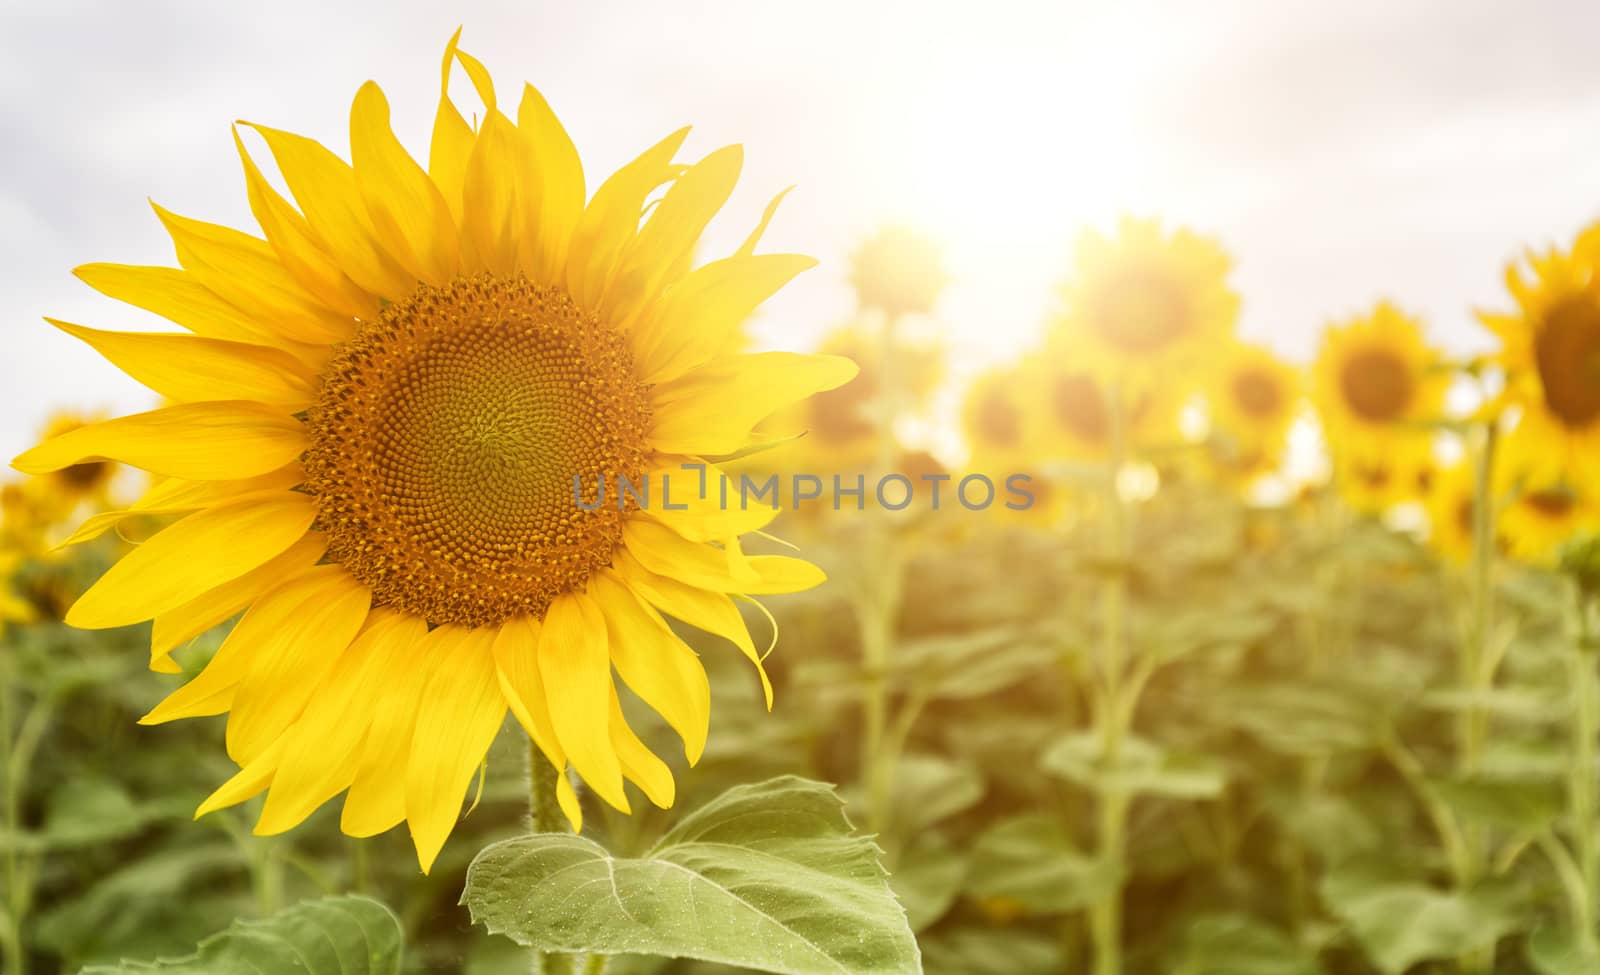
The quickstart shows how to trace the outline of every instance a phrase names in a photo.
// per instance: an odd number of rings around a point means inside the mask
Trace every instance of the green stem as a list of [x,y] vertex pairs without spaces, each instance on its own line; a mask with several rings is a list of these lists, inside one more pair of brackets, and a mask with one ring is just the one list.
[[[532,831],[536,833],[554,832],[560,830],[563,817],[557,799],[557,776],[561,774],[530,739],[528,743],[529,787],[529,805]],[[532,969],[533,975],[574,975],[574,959],[570,956],[557,953],[547,954],[535,951]]]
[[596,954],[590,954],[586,960],[583,970],[583,975],[605,975],[608,963],[608,956]]
[[[8,835],[15,840],[20,831],[21,779],[23,774],[13,740],[13,690],[11,648],[6,647],[6,660],[0,662],[4,679],[0,684],[0,760],[5,762],[4,819]],[[22,975],[26,974],[27,954],[23,941],[23,927],[27,896],[22,889],[19,843],[7,843],[6,866],[9,931],[4,945],[7,971]]]
[[[888,670],[900,600],[900,572],[890,511],[875,505],[868,540],[865,583],[861,590],[865,601],[859,612],[865,689],[860,765],[867,796],[869,831],[882,834],[888,825],[891,786],[896,760],[884,745],[890,721]],[[879,339],[877,362],[879,388],[874,419],[876,430],[874,476],[879,478],[890,472],[895,460],[894,420],[901,404],[896,359],[896,315],[886,313]]]
[[1573,728],[1572,755],[1569,784],[1569,810],[1582,896],[1575,908],[1580,919],[1578,935],[1589,954],[1600,949],[1595,929],[1600,920],[1595,899],[1600,892],[1600,851],[1596,844],[1596,749],[1600,726],[1597,697],[1600,690],[1594,655],[1586,649],[1589,645],[1587,601],[1580,588],[1577,595],[1577,610],[1579,621],[1578,642],[1572,657]]
[[[1496,536],[1496,505],[1494,471],[1498,442],[1498,425],[1492,421],[1483,427],[1483,437],[1474,468],[1473,545],[1470,581],[1470,624],[1459,667],[1470,697],[1462,717],[1459,768],[1461,773],[1470,777],[1478,771],[1487,734],[1488,713],[1480,701],[1493,683],[1494,671],[1490,661],[1489,642],[1494,620],[1494,571]],[[1464,829],[1463,852],[1455,881],[1462,890],[1475,884],[1483,874],[1489,853],[1486,833],[1475,825]],[[1494,946],[1460,955],[1457,965],[1466,972],[1488,972],[1493,968]]]
[[1125,869],[1126,822],[1130,797],[1115,777],[1121,750],[1134,710],[1132,699],[1125,701],[1123,683],[1127,589],[1127,564],[1131,551],[1130,511],[1118,484],[1127,459],[1124,406],[1120,389],[1115,383],[1107,385],[1107,412],[1110,423],[1110,454],[1104,494],[1106,525],[1104,571],[1099,698],[1095,712],[1103,768],[1113,783],[1100,792],[1097,831],[1098,857],[1120,877],[1110,892],[1090,908],[1090,922],[1095,975],[1121,975],[1122,886]]

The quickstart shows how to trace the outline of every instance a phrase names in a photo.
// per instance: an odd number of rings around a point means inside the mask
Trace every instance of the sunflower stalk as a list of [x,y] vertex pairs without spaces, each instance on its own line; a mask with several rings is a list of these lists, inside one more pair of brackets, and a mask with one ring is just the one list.
[[1600,852],[1596,840],[1597,772],[1597,737],[1600,733],[1600,679],[1590,631],[1589,599],[1581,586],[1574,586],[1577,622],[1576,646],[1571,654],[1573,707],[1572,750],[1569,774],[1569,813],[1580,888],[1574,895],[1573,911],[1585,956],[1592,957],[1600,952],[1596,929],[1600,916],[1596,901],[1600,893]]
[[[867,794],[868,829],[880,835],[888,825],[888,812],[897,752],[888,747],[887,734],[890,726],[888,670],[900,600],[900,568],[890,511],[880,506],[874,511],[869,539],[863,601],[858,613],[865,676],[864,729],[860,762]],[[898,315],[886,311],[880,333],[878,355],[879,394],[874,417],[876,427],[874,476],[887,475],[895,461],[894,422],[901,404],[898,370],[894,368],[897,336]]]
[[[1472,519],[1472,558],[1469,582],[1470,620],[1458,668],[1470,698],[1460,718],[1459,771],[1466,777],[1478,772],[1487,734],[1488,714],[1481,700],[1493,684],[1495,665],[1490,655],[1489,642],[1494,620],[1494,576],[1496,521],[1494,474],[1498,443],[1498,424],[1493,420],[1485,424],[1474,467]],[[1488,839],[1481,827],[1469,825],[1464,830],[1463,851],[1455,870],[1457,887],[1468,889],[1484,875],[1488,857]],[[1489,972],[1494,966],[1494,945],[1459,956],[1458,967],[1468,973]]]
[[[1110,453],[1105,484],[1105,559],[1109,568],[1102,590],[1101,660],[1095,712],[1102,766],[1112,783],[1100,791],[1097,828],[1098,856],[1121,879],[1125,872],[1126,819],[1131,798],[1116,776],[1122,745],[1135,710],[1138,686],[1124,690],[1125,621],[1128,592],[1127,564],[1131,554],[1131,508],[1120,489],[1120,476],[1127,461],[1126,414],[1121,385],[1109,382],[1106,392]],[[1121,975],[1122,883],[1120,879],[1107,895],[1089,909],[1095,975]]]
[[[530,739],[528,743],[529,788],[530,814],[532,831],[536,833],[557,832],[561,827],[562,815],[557,798],[557,776],[561,774]],[[535,951],[531,969],[532,975],[573,975],[575,968],[574,957],[558,953],[546,953]]]

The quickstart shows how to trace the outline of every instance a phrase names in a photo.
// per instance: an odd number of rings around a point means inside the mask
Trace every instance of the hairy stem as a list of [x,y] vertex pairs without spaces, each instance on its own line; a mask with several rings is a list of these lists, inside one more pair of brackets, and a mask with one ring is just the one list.
[[1595,899],[1600,892],[1600,853],[1596,844],[1596,737],[1600,734],[1599,691],[1595,657],[1589,650],[1587,598],[1580,588],[1577,592],[1578,638],[1572,660],[1573,723],[1572,728],[1572,753],[1569,780],[1569,814],[1582,897],[1573,908],[1580,921],[1578,932],[1586,951],[1592,954],[1600,949],[1596,936],[1596,926],[1600,921]]
[[[869,533],[866,568],[859,619],[865,685],[860,767],[867,795],[869,831],[881,834],[888,825],[889,805],[896,756],[887,749],[885,739],[890,723],[888,670],[900,600],[900,573],[890,512],[880,506],[874,510]],[[895,462],[894,420],[901,404],[896,357],[896,315],[886,313],[880,334],[877,361],[879,388],[874,419],[876,430],[874,476],[881,477],[889,472]]]
[[[532,831],[536,833],[554,832],[560,829],[563,817],[557,799],[557,777],[561,774],[530,739],[528,743],[529,786],[529,807]],[[535,975],[574,975],[574,959],[564,954],[535,952],[531,972]]]

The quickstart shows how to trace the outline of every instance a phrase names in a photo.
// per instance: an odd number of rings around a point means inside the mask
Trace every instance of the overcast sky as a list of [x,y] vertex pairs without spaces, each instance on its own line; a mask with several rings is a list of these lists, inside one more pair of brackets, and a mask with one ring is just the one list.
[[5,331],[0,453],[15,454],[54,404],[115,411],[146,408],[146,394],[40,316],[111,328],[146,327],[149,318],[94,294],[68,273],[84,262],[172,263],[172,251],[145,198],[192,216],[251,227],[228,121],[240,117],[310,134],[345,155],[348,104],[360,82],[373,77],[388,91],[402,139],[421,152],[435,106],[439,54],[452,29],[465,25],[463,47],[487,62],[509,102],[527,79],[541,88],[575,137],[593,186],[614,167],[681,124],[695,124],[690,155],[733,141],[746,145],[746,176],[705,252],[734,247],[775,190],[798,183],[765,245],[815,254],[825,262],[777,299],[758,325],[770,345],[800,347],[852,310],[842,262],[853,241],[886,219],[916,223],[945,243],[955,278],[938,316],[967,367],[1016,354],[1035,336],[1078,229],[1128,209],[1217,234],[1236,258],[1245,332],[1305,359],[1321,324],[1388,296],[1425,315],[1436,339],[1458,348],[1481,342],[1469,309],[1502,302],[1501,265],[1524,245],[1563,242],[1600,213],[1600,7],[1596,0],[1260,3],[759,2],[269,3],[0,1],[0,307]]

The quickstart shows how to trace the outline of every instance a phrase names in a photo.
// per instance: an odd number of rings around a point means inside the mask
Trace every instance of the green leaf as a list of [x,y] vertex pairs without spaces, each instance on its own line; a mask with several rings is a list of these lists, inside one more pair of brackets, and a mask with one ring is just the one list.
[[949,910],[961,891],[967,870],[967,859],[931,830],[914,839],[909,847],[901,853],[889,877],[890,885],[905,908],[912,931],[920,931],[937,921]]
[[1027,814],[1004,821],[982,835],[975,846],[967,886],[968,893],[989,910],[1000,914],[1042,914],[1067,913],[1098,901],[1116,887],[1117,871],[1076,850],[1059,817],[1042,814]]
[[912,836],[940,821],[971,808],[983,798],[985,785],[982,775],[972,763],[951,760],[932,755],[905,755],[895,766],[892,793],[892,804],[899,835]]
[[1379,879],[1365,873],[1353,871],[1329,875],[1321,885],[1322,896],[1333,913],[1342,919],[1376,966],[1387,975],[1400,975],[1419,961],[1455,956],[1494,944],[1501,936],[1517,928],[1521,919],[1511,892],[1501,887],[1482,887],[1465,892],[1443,891],[1412,881]]
[[1484,778],[1435,781],[1431,786],[1443,801],[1466,819],[1519,831],[1537,832],[1552,824],[1562,813],[1565,803],[1562,789],[1554,783],[1511,782]]
[[1586,945],[1571,929],[1547,924],[1541,926],[1530,935],[1526,943],[1526,956],[1531,966],[1541,975],[1589,975],[1600,970],[1600,951],[1592,941]]
[[1059,739],[1040,760],[1043,768],[1085,787],[1103,792],[1121,791],[1132,794],[1143,793],[1183,799],[1209,799],[1220,795],[1227,783],[1221,764],[1209,757],[1171,752],[1145,739],[1130,737],[1122,741],[1116,766],[1107,766],[1101,762],[1099,737],[1091,733],[1078,732]]
[[895,899],[871,839],[853,836],[841,802],[831,786],[787,775],[761,784],[734,787],[687,817],[640,859],[617,858],[589,839],[569,834],[537,834],[501,841],[482,850],[469,869],[463,900],[475,921],[522,944],[544,951],[662,955],[726,963],[787,975],[905,975],[922,972],[919,953],[904,911]]
[[341,896],[303,902],[260,921],[238,921],[227,930],[200,943],[196,952],[185,958],[91,966],[82,970],[82,975],[130,975],[147,971],[171,975],[396,975],[401,971],[402,933],[398,919],[382,903],[360,896]]
[[942,931],[926,938],[924,947],[927,975],[1052,975],[1066,970],[1067,960],[1059,941],[1030,931],[969,927]]
[[1172,975],[1320,975],[1321,971],[1313,953],[1298,945],[1284,933],[1259,919],[1243,914],[1204,915],[1188,923],[1182,943],[1182,960]]

